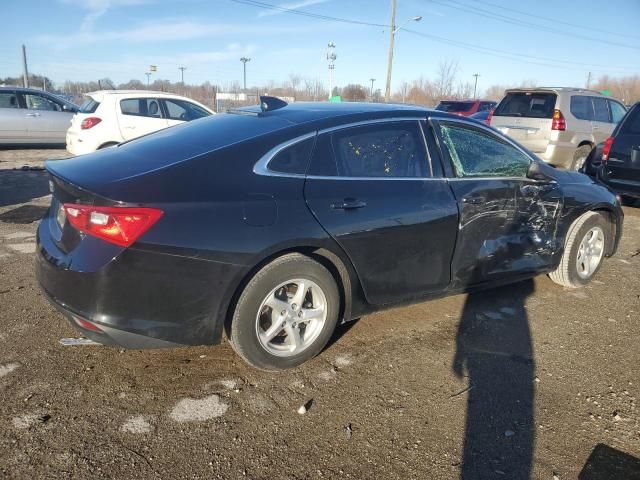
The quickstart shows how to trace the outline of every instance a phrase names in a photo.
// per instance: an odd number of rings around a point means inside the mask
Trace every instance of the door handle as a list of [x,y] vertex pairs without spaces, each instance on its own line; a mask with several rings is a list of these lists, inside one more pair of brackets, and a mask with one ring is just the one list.
[[342,201],[334,202],[336,203],[331,204],[331,208],[334,209],[348,210],[357,209],[361,208],[366,207],[367,203],[363,201],[359,201],[351,198],[347,198]]
[[463,197],[462,200],[463,203],[474,205],[480,204],[486,202],[484,201],[486,200],[481,197]]
[[592,128],[594,130],[599,130],[600,128],[599,126],[595,125],[593,125]]
[[38,117],[41,115],[38,113],[27,113],[26,116],[31,117]]

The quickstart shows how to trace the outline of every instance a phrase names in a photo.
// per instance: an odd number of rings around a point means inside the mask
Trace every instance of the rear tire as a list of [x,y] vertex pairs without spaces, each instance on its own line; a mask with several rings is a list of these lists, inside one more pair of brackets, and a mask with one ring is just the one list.
[[585,163],[587,159],[593,148],[589,145],[583,145],[578,147],[574,153],[573,159],[571,167],[572,170],[576,171],[580,170]]
[[295,367],[314,357],[324,348],[334,331],[338,318],[340,303],[340,295],[332,274],[321,264],[302,254],[292,253],[278,258],[265,266],[252,277],[239,297],[233,316],[230,331],[230,342],[235,351],[248,363],[257,368],[267,370],[282,370]]
[[609,235],[610,229],[604,217],[596,212],[587,212],[574,221],[570,227],[565,240],[565,248],[560,262],[556,270],[548,274],[555,283],[566,287],[577,288],[587,285],[601,267],[605,252],[610,240]]

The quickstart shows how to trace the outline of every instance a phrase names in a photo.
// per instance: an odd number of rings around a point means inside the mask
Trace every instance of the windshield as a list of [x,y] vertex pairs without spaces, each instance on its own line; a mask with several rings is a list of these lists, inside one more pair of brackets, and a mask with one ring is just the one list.
[[510,116],[534,118],[552,118],[555,107],[556,99],[557,95],[555,93],[537,92],[513,92],[506,95],[495,110],[493,116]]
[[448,101],[441,101],[436,108],[436,110],[447,112],[466,112],[472,109],[475,102]]

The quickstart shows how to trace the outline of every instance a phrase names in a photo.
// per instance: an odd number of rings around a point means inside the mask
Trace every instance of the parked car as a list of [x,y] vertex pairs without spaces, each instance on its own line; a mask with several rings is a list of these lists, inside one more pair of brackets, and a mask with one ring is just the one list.
[[487,110],[479,112],[470,115],[469,118],[484,123],[488,125],[490,120],[491,110]]
[[65,145],[65,135],[74,114],[78,110],[78,106],[63,99],[51,93],[36,89],[17,87],[0,87],[0,144],[5,146],[30,144],[47,145]]
[[630,205],[635,204],[640,198],[640,103],[636,103],[629,110],[613,131],[612,135],[604,142],[598,145],[585,164],[584,172],[595,178],[620,195],[623,203]]
[[74,116],[66,137],[67,150],[73,155],[87,154],[102,148],[110,147],[124,141],[133,139],[171,126],[212,115],[213,111],[201,104],[185,97],[161,92],[134,90],[104,90],[86,94],[87,98],[80,108],[78,114]]
[[497,104],[497,102],[485,100],[449,100],[445,101],[441,101],[436,107],[436,110],[442,111],[453,114],[463,116],[470,116],[478,112],[487,112],[493,109]]
[[37,276],[45,294],[86,336],[100,343],[139,348],[219,343],[225,330],[235,350],[249,363],[263,369],[291,368],[320,353],[338,324],[394,305],[508,283],[544,273],[563,286],[578,287],[589,283],[606,257],[615,253],[622,230],[623,212],[614,194],[585,175],[549,167],[509,138],[478,122],[419,107],[387,104],[287,104],[277,99],[263,96],[261,105],[189,123],[88,155],[45,163],[53,185],[52,203],[37,232]]
[[616,99],[610,98],[594,91],[574,88],[553,88],[508,89],[505,96],[496,108],[490,121],[490,125],[513,138],[551,164],[558,167],[575,170],[580,169],[594,146],[606,139],[626,112],[624,105]]

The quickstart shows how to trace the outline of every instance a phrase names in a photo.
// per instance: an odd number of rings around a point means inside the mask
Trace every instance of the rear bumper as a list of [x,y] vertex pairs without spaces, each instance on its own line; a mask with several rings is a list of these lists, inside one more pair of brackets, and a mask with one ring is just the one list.
[[80,155],[88,154],[93,152],[97,150],[99,145],[96,141],[92,142],[91,139],[81,138],[76,132],[69,130],[71,131],[67,131],[66,138],[66,150],[71,154],[75,156]]
[[605,167],[601,166],[597,172],[597,179],[611,190],[620,195],[640,199],[640,182],[627,179],[621,179],[611,178],[604,173],[603,171]]
[[[67,254],[60,249],[51,235],[49,223],[56,221],[47,214],[38,228],[36,272],[39,283],[48,298],[72,323],[88,337],[100,343],[128,348],[153,348],[183,345],[212,345],[220,342],[226,313],[234,291],[247,270],[246,266],[197,259],[190,257],[145,250],[140,247],[114,251],[113,246],[89,237],[82,241],[90,244],[75,249],[73,254]],[[79,325],[77,318],[91,322],[99,331],[88,330]]]

